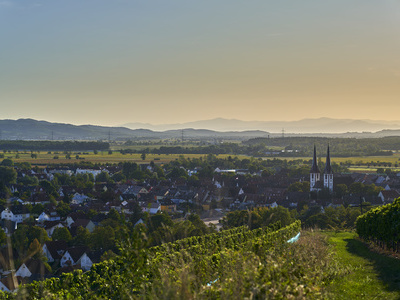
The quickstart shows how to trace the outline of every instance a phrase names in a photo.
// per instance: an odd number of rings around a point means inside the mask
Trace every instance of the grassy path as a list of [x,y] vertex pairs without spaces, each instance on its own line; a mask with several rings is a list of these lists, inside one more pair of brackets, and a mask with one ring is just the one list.
[[400,299],[400,260],[375,253],[370,251],[366,245],[356,239],[356,234],[349,232],[325,232],[329,237],[329,241],[335,248],[338,258],[339,263],[349,267],[349,272],[347,275],[337,278],[328,288],[333,295],[335,299]]

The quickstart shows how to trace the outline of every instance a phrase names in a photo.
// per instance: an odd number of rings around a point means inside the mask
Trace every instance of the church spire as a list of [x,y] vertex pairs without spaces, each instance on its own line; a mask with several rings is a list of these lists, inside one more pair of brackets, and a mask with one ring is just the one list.
[[330,154],[329,143],[328,145],[327,152],[326,163],[324,171],[324,174],[331,174],[333,173],[330,160]]
[[314,146],[314,150],[313,159],[312,166],[310,172],[311,173],[320,173],[317,163],[316,148],[315,144]]

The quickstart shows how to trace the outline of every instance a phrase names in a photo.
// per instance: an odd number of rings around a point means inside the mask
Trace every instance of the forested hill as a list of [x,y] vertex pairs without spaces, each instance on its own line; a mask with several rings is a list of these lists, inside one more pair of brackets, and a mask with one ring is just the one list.
[[[221,139],[246,140],[256,138],[276,138],[282,135],[259,130],[239,131],[226,131],[222,132],[206,129],[183,128],[174,130],[158,131],[154,131],[147,129],[131,129],[124,127],[113,127],[90,125],[76,125],[60,123],[55,123],[30,119],[19,119],[17,120],[0,120],[0,139],[5,140],[115,140],[138,139],[181,139],[182,135],[186,140],[195,139]],[[375,133],[367,132],[351,132],[340,134],[325,133],[299,134],[294,134],[286,131],[285,137],[318,137],[341,138],[372,138],[392,136],[400,136],[400,130],[383,130]]]
[[[148,139],[182,138],[182,130],[171,130],[162,132],[158,132],[145,129],[136,129],[134,130],[123,127],[112,127],[89,125],[77,125],[58,123],[53,123],[45,121],[39,121],[31,119],[20,119],[18,120],[0,120],[0,139],[5,140],[97,140],[113,140],[139,138]],[[186,138],[228,138],[240,140],[257,137],[264,137],[269,134],[263,131],[223,132],[219,132],[210,130],[184,129],[183,133]]]

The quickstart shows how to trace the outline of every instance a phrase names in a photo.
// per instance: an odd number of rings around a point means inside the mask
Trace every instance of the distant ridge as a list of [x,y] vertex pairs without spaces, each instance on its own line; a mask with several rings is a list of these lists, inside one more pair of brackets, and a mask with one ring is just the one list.
[[[20,119],[16,120],[0,120],[1,139],[6,140],[101,140],[145,139],[157,139],[176,138],[180,139],[182,136],[182,130],[171,130],[159,132],[146,129],[131,129],[124,127],[113,127],[89,125],[76,125],[60,123],[53,123],[45,121],[39,121],[32,119]],[[256,137],[265,137],[269,134],[260,130],[237,132],[219,132],[210,130],[192,129],[183,129],[184,138],[224,138],[237,139],[241,140]]]
[[143,128],[154,130],[169,130],[186,128],[205,129],[220,131],[233,131],[260,130],[275,133],[281,133],[283,129],[289,133],[335,133],[358,132],[374,132],[389,129],[400,129],[400,121],[386,121],[364,120],[342,119],[324,118],[306,119],[295,121],[246,121],[231,119],[215,118],[215,119],[173,124],[155,125],[144,123],[129,123],[121,125],[132,129]]
[[[285,129],[284,136],[307,136],[371,138],[389,136],[400,136],[400,126],[394,125],[397,129],[387,129],[374,132],[364,132],[350,131],[343,133],[322,132],[326,126],[331,126],[328,128],[339,128],[335,125],[338,121],[342,122],[342,126],[348,126],[356,124],[360,126],[367,121],[349,120],[352,122],[344,122],[344,120],[339,120],[324,118],[322,119],[308,119],[294,122],[269,122],[271,123],[279,123],[277,133],[272,133],[268,130],[243,130],[217,131],[208,129],[184,128],[160,131],[156,131],[144,128],[134,129],[130,129],[122,126],[118,127],[113,127],[90,125],[76,125],[43,121],[39,121],[32,119],[4,120],[0,120],[0,139],[5,140],[98,140],[106,141],[108,140],[149,139],[181,139],[183,134],[184,139],[188,140],[193,139],[218,139],[245,140],[258,137],[282,137],[281,129]],[[298,133],[289,126],[289,123],[296,128],[313,128],[320,133]],[[214,119],[214,125],[219,122],[226,124],[225,119]],[[192,126],[196,123],[201,125],[202,120],[197,122],[191,122]],[[243,124],[248,122],[241,121],[237,124]],[[230,124],[236,120],[228,120]],[[179,125],[185,127],[188,123]],[[288,126],[280,126],[284,123]],[[378,122],[376,126],[381,126]],[[260,122],[264,124],[268,122]]]

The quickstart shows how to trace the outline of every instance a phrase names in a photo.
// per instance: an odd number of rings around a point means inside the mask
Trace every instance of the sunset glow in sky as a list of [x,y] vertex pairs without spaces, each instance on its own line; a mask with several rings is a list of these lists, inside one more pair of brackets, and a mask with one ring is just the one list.
[[0,119],[31,118],[64,123],[83,124],[116,125],[131,122],[143,122],[156,124],[185,122],[219,117],[246,120],[294,120],[323,117],[365,119],[400,120],[400,0],[330,0],[250,1],[222,0],[182,1],[106,0],[0,0]]

